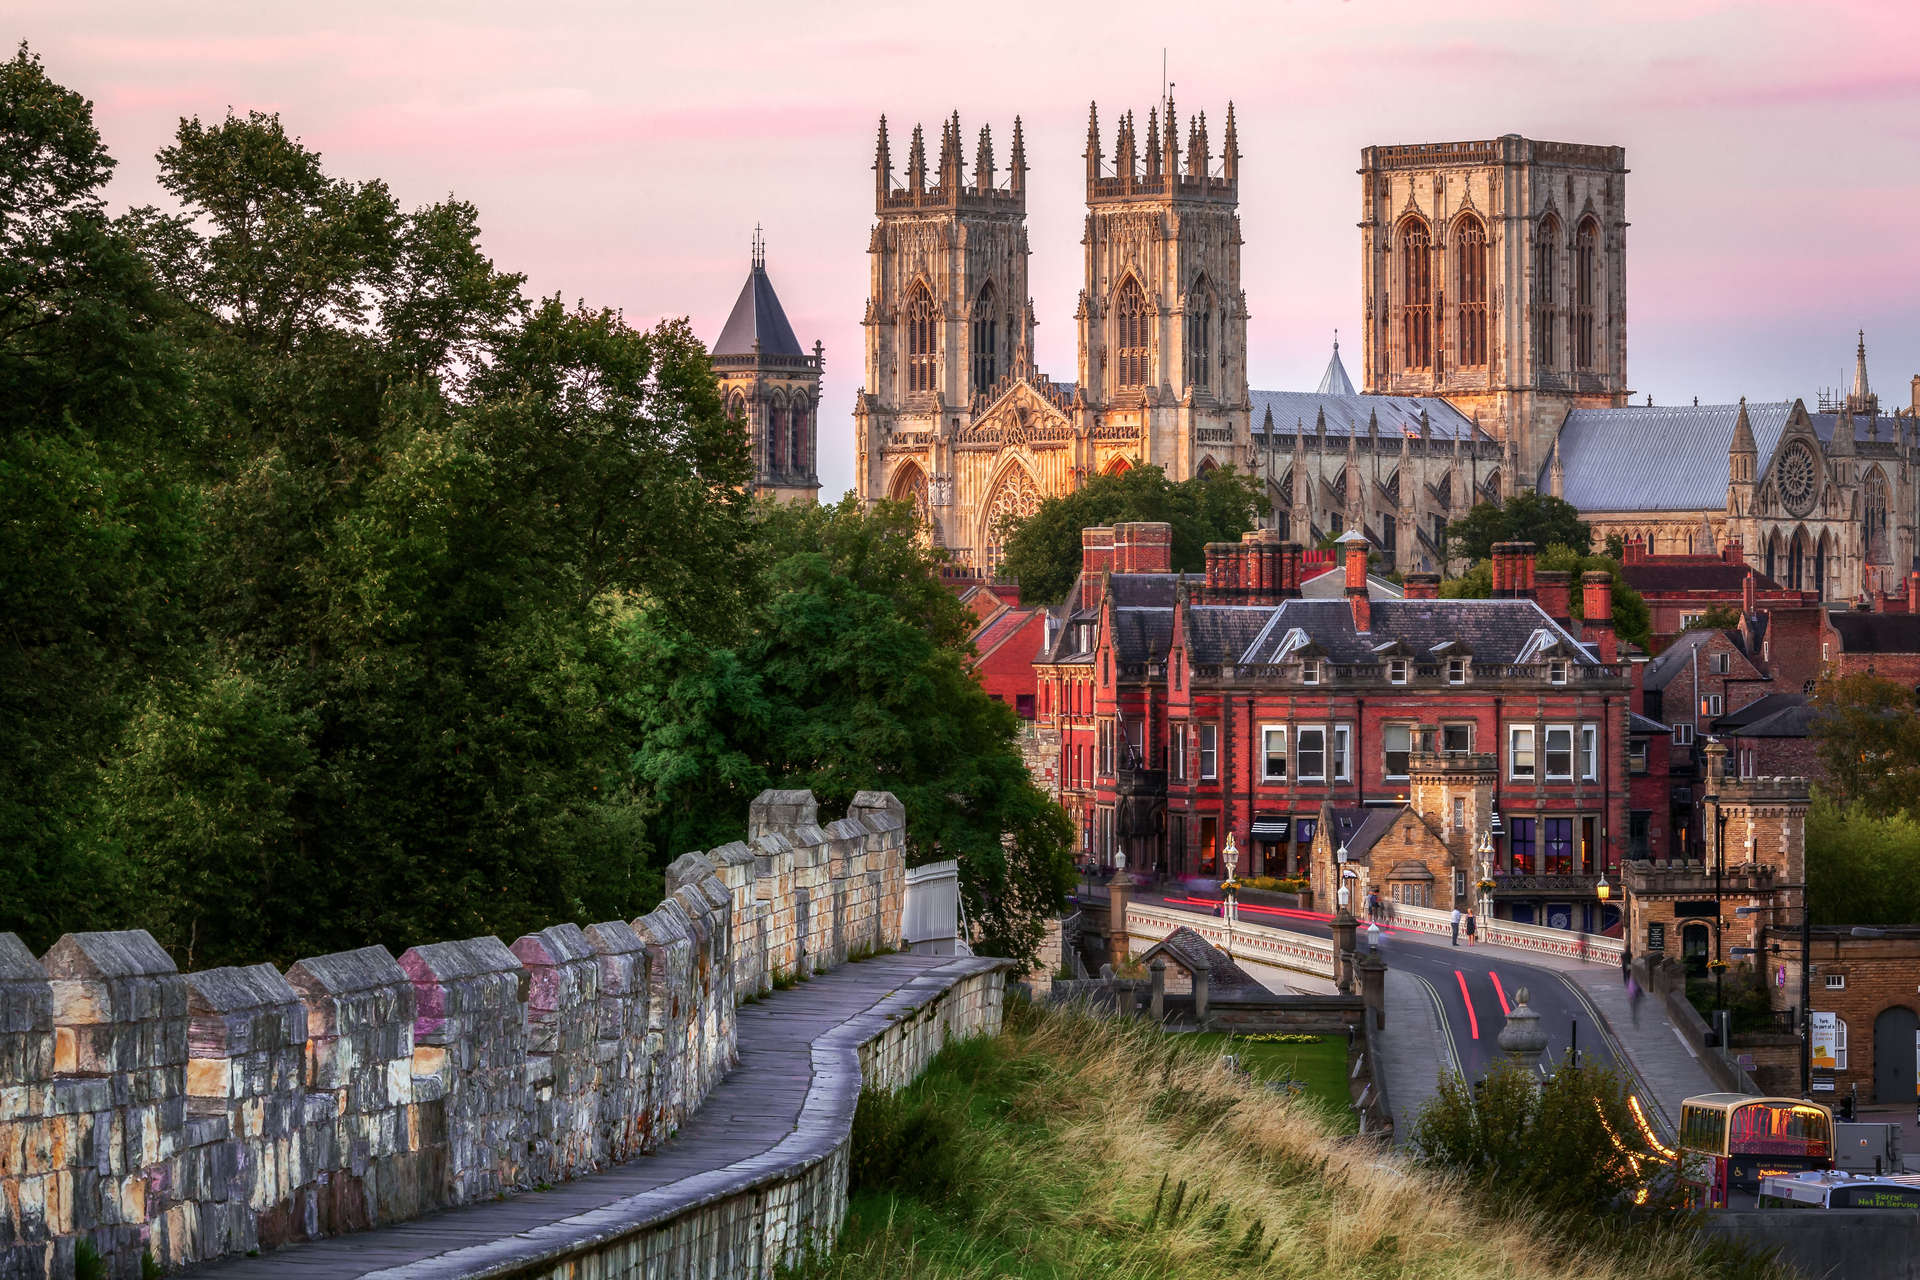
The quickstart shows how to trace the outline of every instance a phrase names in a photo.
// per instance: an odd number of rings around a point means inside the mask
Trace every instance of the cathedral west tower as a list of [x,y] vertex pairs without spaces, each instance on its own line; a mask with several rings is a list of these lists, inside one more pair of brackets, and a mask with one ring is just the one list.
[[1547,463],[1556,435],[1569,410],[1626,404],[1625,177],[1624,148],[1533,141],[1511,133],[1494,140],[1368,147],[1362,153],[1363,298],[1365,317],[1364,389],[1373,394],[1442,396],[1507,446],[1508,481],[1528,485]]

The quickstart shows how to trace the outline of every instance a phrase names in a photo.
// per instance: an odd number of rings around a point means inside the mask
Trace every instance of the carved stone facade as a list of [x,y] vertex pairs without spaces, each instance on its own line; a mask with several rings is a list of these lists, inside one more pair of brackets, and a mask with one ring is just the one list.
[[1236,134],[1230,107],[1218,166],[1214,164],[1203,117],[1189,120],[1183,151],[1172,100],[1150,110],[1143,150],[1130,113],[1119,121],[1112,164],[1103,161],[1096,115],[1087,140],[1087,273],[1076,317],[1079,334],[1078,381],[1063,385],[1043,376],[1032,365],[1033,309],[1028,296],[1024,142],[1016,119],[1007,180],[998,182],[989,130],[980,133],[971,177],[964,166],[959,116],[943,123],[938,167],[929,173],[923,132],[915,127],[904,186],[896,186],[884,118],[875,163],[877,221],[869,244],[872,278],[866,318],[866,377],[855,408],[857,491],[864,500],[909,500],[920,510],[930,537],[970,568],[990,569],[999,562],[1002,523],[1101,474],[1149,461],[1180,479],[1212,466],[1247,463],[1249,406],[1245,364],[1245,302],[1240,289]]
[[1509,134],[1494,140],[1368,147],[1362,152],[1362,256],[1365,333],[1364,387],[1371,393],[1443,396],[1509,446],[1515,472],[1531,477],[1543,465],[1567,410],[1626,403],[1625,166],[1624,148],[1536,141]]

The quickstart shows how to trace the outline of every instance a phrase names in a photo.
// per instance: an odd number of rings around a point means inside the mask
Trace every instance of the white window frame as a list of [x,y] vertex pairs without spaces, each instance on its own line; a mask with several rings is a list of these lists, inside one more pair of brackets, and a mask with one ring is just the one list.
[[1333,780],[1337,782],[1351,782],[1351,753],[1352,727],[1347,724],[1332,725],[1331,738],[1332,758],[1330,762]]
[[[1410,775],[1410,762],[1414,747],[1415,725],[1409,722],[1387,722],[1382,725],[1381,742],[1383,777],[1388,780],[1406,780]],[[1408,763],[1407,770],[1399,773],[1393,772],[1387,758],[1389,734],[1395,730],[1403,730],[1407,735],[1407,751]]]
[[1218,771],[1218,726],[1213,724],[1203,724],[1198,727],[1198,756],[1199,780],[1204,781],[1217,781]]
[[1300,680],[1303,685],[1319,685],[1321,681],[1321,664],[1319,659],[1310,657],[1302,659],[1301,666]]
[[[1284,725],[1263,725],[1261,729],[1261,758],[1262,782],[1286,782],[1288,778],[1288,728]],[[1278,758],[1281,772],[1274,773],[1271,766],[1275,758],[1273,743],[1276,734],[1278,741]]]
[[[1510,780],[1535,781],[1539,776],[1541,764],[1536,727],[1530,724],[1514,724],[1508,726],[1508,776]],[[1523,734],[1525,738],[1525,753],[1530,758],[1525,773],[1519,767],[1520,741]]]
[[1683,612],[1679,615],[1680,630],[1684,631],[1690,628],[1705,615],[1699,611]]
[[1724,714],[1724,695],[1717,693],[1710,693],[1703,695],[1703,705],[1702,714],[1711,717],[1718,717]]
[[1683,722],[1672,725],[1672,741],[1674,745],[1686,747],[1691,746],[1694,740],[1694,729],[1692,725]]
[[1449,657],[1447,661],[1447,682],[1451,685],[1463,685],[1468,683],[1471,667],[1470,660],[1462,655],[1458,657]]
[[[1328,779],[1330,740],[1328,726],[1321,724],[1295,725],[1295,751],[1294,768],[1296,781],[1325,783]],[[1316,732],[1319,736],[1319,749],[1320,763],[1317,771],[1309,773],[1303,761],[1307,736]]]
[[1598,726],[1584,723],[1580,727],[1578,740],[1579,752],[1578,769],[1580,779],[1584,781],[1599,782]]
[[[1544,781],[1553,782],[1572,781],[1575,775],[1575,746],[1577,739],[1576,726],[1565,724],[1551,724],[1545,726],[1543,746],[1538,763],[1541,770],[1540,776]],[[1558,773],[1552,771],[1551,761],[1555,753],[1553,745],[1555,734],[1566,734],[1566,772]]]
[[1389,683],[1393,685],[1404,685],[1408,683],[1410,675],[1410,661],[1403,657],[1396,657],[1387,659],[1387,674]]
[[1466,830],[1465,811],[1466,797],[1457,795],[1453,797],[1450,830],[1457,833]]
[[1731,674],[1731,654],[1723,652],[1709,655],[1709,673],[1724,675]]
[[1558,686],[1567,684],[1570,677],[1570,661],[1563,658],[1551,658],[1548,662],[1548,683]]
[[[1650,771],[1650,741],[1645,737],[1629,743],[1628,760],[1628,773],[1632,776],[1643,776]],[[1637,758],[1638,768],[1634,767]]]
[[1831,973],[1824,975],[1824,990],[1844,990],[1846,986],[1846,975]]

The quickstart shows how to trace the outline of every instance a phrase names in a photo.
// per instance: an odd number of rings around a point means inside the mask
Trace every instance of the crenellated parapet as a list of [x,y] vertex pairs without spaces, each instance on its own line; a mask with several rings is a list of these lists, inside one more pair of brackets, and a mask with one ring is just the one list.
[[653,1149],[693,1114],[738,1059],[734,1005],[771,989],[776,980],[899,946],[906,835],[902,806],[887,792],[861,792],[845,817],[824,824],[810,792],[767,791],[752,804],[747,840],[680,857],[667,869],[664,901],[635,920],[555,925],[507,943],[493,937],[425,943],[396,956],[380,945],[301,960],[283,973],[266,964],[184,973],[145,930],[66,935],[37,960],[14,935],[0,933],[0,1277],[71,1276],[82,1239],[120,1276],[139,1277],[143,1253],[167,1268],[376,1226],[589,1173]]

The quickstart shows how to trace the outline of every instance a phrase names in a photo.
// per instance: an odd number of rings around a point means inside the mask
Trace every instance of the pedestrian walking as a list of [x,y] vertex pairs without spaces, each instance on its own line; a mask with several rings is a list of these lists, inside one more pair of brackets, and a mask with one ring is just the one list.
[[1451,936],[1451,946],[1459,946],[1459,936],[1463,915],[1459,908],[1455,905],[1450,914]]
[[1477,929],[1475,912],[1470,906],[1465,916],[1465,930],[1469,946],[1475,944]]
[[1633,1025],[1638,1028],[1640,1021],[1640,1006],[1643,993],[1642,989],[1635,979],[1629,974],[1626,985]]
[[1632,955],[1630,943],[1623,948],[1621,967],[1623,984],[1632,983]]
[[1369,891],[1367,902],[1367,909],[1369,920],[1377,923],[1380,917],[1380,898],[1377,891]]

